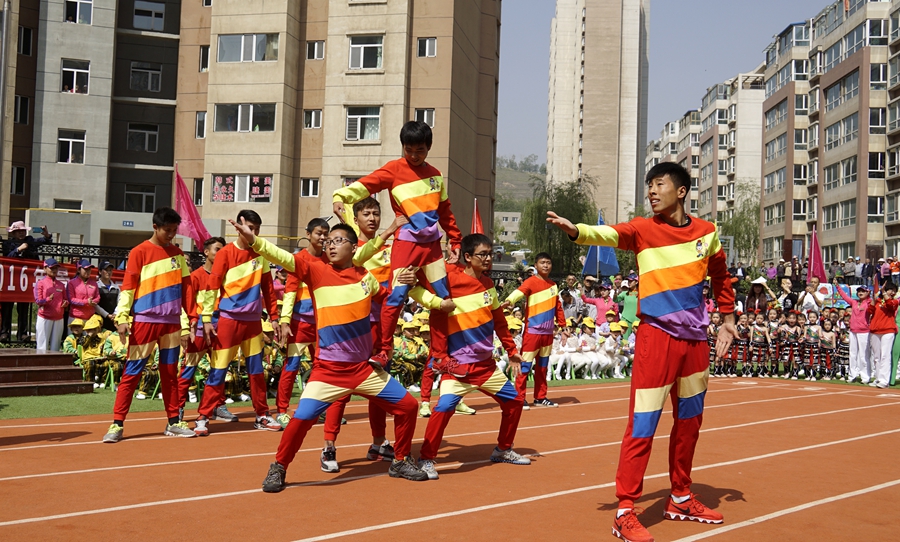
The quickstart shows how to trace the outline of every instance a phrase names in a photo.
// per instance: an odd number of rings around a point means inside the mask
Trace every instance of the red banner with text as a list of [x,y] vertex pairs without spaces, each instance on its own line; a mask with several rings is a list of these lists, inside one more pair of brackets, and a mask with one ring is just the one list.
[[[34,302],[34,284],[45,276],[45,269],[42,261],[1,257],[0,262],[0,302]],[[59,280],[66,284],[70,277],[76,276],[76,264],[61,264],[58,273]],[[121,285],[124,277],[124,270],[113,270],[112,280]],[[98,271],[96,267],[91,269],[91,278],[98,279]]]

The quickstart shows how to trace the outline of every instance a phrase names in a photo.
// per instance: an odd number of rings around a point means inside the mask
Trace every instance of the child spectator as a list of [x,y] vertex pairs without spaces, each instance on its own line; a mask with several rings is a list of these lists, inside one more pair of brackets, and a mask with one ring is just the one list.
[[761,377],[766,377],[766,372],[765,366],[769,341],[768,332],[768,328],[766,324],[766,316],[763,310],[756,310],[753,323],[751,327],[749,364],[745,365],[744,376]]
[[64,339],[62,350],[65,353],[72,354],[74,365],[82,366],[82,362],[81,357],[82,351],[81,347],[84,339],[83,331],[84,321],[80,319],[73,319],[68,326],[71,333]]
[[803,314],[796,310],[792,310],[787,312],[786,321],[782,326],[780,330],[782,355],[783,375],[784,379],[790,379],[797,380],[797,366],[802,362],[801,347],[801,341],[803,337],[804,330],[798,320]]
[[820,368],[824,362],[824,368],[819,375],[822,380],[830,381],[834,373],[836,348],[837,344],[837,334],[830,319],[825,319],[822,323],[819,337],[820,341]]
[[819,368],[819,339],[820,329],[818,315],[817,311],[811,310],[808,313],[808,322],[805,329],[803,350],[804,362],[804,372],[807,381],[815,381]]

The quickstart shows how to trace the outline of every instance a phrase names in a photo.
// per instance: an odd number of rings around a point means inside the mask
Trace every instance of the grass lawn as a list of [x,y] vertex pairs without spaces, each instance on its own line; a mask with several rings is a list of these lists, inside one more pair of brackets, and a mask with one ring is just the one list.
[[[21,397],[0,398],[0,419],[38,418],[100,414],[111,414],[113,409],[115,393],[106,389],[96,389],[90,394],[75,394],[55,396]],[[558,387],[608,384],[625,382],[629,379],[616,379],[594,380],[574,379],[548,382],[549,387]],[[131,412],[161,412],[165,409],[161,400],[144,399],[132,401]],[[820,381],[808,383],[811,385],[832,384],[847,386],[862,386],[835,380],[826,382]],[[752,380],[764,382],[768,379],[721,378],[717,380],[746,381]],[[236,401],[229,407],[250,407],[252,403]],[[295,406],[299,397],[299,389],[295,388],[291,404]],[[186,409],[188,412],[196,410],[198,404],[188,404]],[[354,395],[353,400],[363,400]],[[275,401],[270,399],[270,406]],[[418,397],[418,392],[412,395]]]

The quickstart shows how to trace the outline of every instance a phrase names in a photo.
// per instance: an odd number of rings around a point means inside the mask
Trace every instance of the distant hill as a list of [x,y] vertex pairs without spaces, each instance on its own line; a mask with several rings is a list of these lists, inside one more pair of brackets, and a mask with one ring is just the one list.
[[513,199],[524,200],[532,198],[531,177],[533,174],[506,168],[498,168],[496,171],[496,191],[497,195]]

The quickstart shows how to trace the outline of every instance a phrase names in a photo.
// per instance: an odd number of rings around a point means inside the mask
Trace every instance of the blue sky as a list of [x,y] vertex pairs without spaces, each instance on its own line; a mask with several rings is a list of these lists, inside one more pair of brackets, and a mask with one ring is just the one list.
[[[755,0],[751,2],[712,0],[651,0],[650,35],[650,76],[648,138],[657,137],[664,123],[681,117],[687,110],[698,107],[705,89],[740,72],[751,71],[763,61],[763,49],[789,24],[813,17],[831,2],[824,0]],[[503,5],[501,44],[498,141],[498,154],[522,157],[534,153],[543,163],[546,153],[546,143],[550,24],[555,12],[555,0],[507,0]]]

